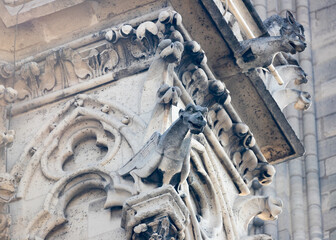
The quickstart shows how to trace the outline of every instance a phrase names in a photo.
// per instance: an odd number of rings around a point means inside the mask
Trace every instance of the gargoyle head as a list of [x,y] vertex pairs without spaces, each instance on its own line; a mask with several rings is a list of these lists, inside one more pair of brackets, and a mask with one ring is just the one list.
[[290,11],[286,11],[286,18],[284,19],[284,23],[281,27],[280,32],[281,36],[287,37],[289,41],[289,43],[292,47],[293,49],[290,53],[294,54],[297,52],[302,52],[306,47],[306,45],[303,26],[299,23],[297,22],[293,15]]
[[180,110],[179,114],[180,116],[183,120],[184,124],[187,124],[189,129],[191,133],[196,134],[203,132],[206,122],[205,116],[208,110],[206,107],[198,106],[199,105],[188,104],[185,110]]

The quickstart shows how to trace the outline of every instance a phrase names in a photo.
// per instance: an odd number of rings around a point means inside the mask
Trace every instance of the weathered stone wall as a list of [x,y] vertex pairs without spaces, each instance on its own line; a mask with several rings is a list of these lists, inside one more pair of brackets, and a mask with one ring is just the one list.
[[317,1],[310,0],[310,13],[312,37],[312,48],[314,68],[315,90],[316,110],[316,115],[318,130],[318,144],[320,169],[322,205],[324,229],[324,239],[336,240],[336,106],[336,36],[336,2],[331,0]]

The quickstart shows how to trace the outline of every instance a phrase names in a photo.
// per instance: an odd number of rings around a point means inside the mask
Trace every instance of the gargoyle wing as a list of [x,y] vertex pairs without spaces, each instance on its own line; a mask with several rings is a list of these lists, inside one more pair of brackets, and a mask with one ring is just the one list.
[[118,170],[118,173],[122,176],[126,175],[135,169],[140,169],[144,167],[150,160],[150,158],[153,152],[155,152],[161,135],[159,132],[155,132],[147,142],[140,150],[136,155],[131,158],[122,168]]

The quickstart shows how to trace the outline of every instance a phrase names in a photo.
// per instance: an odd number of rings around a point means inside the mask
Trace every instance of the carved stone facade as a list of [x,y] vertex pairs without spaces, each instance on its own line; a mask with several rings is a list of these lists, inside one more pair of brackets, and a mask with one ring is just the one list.
[[[305,71],[291,55],[304,51],[307,45],[302,27],[290,11],[284,19],[278,16],[262,22],[249,1],[233,0],[220,2],[215,0],[159,1],[58,1],[4,1],[0,3],[1,18],[4,24],[0,26],[14,42],[14,61],[10,61],[11,49],[1,49],[8,45],[9,40],[0,47],[0,106],[1,114],[0,135],[0,239],[22,240],[27,239],[163,239],[168,240],[215,239],[272,239],[268,231],[257,230],[268,221],[274,221],[286,206],[278,197],[263,194],[275,178],[275,164],[303,155],[303,147],[281,111],[292,102],[298,110],[307,110],[311,104],[310,93],[293,88],[292,83],[299,85],[307,82]],[[35,35],[42,34],[40,39],[33,37],[26,32],[29,26]],[[27,42],[22,42],[23,34],[27,34]],[[284,82],[282,86],[277,85],[276,80]],[[245,27],[241,18],[249,22]]]

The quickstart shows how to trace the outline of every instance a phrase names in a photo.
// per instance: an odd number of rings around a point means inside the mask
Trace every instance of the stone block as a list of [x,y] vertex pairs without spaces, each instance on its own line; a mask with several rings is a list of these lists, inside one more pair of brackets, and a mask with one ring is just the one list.
[[336,180],[336,174],[334,174],[320,179],[321,191],[322,194],[330,192],[334,190],[336,190],[336,184],[335,186]]
[[323,8],[325,8],[334,4],[335,4],[335,1],[333,0],[323,0],[315,1],[317,0],[313,0],[309,1],[310,3],[310,11],[317,11]]
[[326,175],[328,176],[336,173],[336,156],[333,156],[333,157],[326,159],[325,163],[326,171]]
[[336,155],[336,147],[335,149],[336,143],[336,137],[332,137],[327,139],[321,141],[320,140],[318,144],[319,150],[319,159],[324,159],[332,157]]
[[[336,116],[336,112],[335,114],[329,115],[325,117],[324,116],[323,123],[323,127],[324,125],[323,132],[324,137],[331,137],[336,135],[336,120],[335,122]],[[335,88],[333,89],[336,89],[336,85]]]
[[336,208],[334,208],[327,211],[322,214],[323,219],[324,227],[325,230],[329,230],[334,228],[336,220]]
[[326,194],[322,194],[321,199],[322,211],[325,212],[323,211],[327,211],[329,210],[329,206],[330,194],[328,193],[324,193]]
[[336,229],[335,229],[331,231],[330,230],[329,240],[336,240]]
[[336,191],[334,191],[330,193],[329,204],[329,208],[331,209],[336,207]]
[[336,97],[334,94],[333,96],[325,97],[327,98],[316,99],[316,117],[319,118],[327,115],[332,114],[335,112],[336,98]]
[[319,169],[320,177],[324,177],[325,175],[326,170],[325,167],[325,163],[322,159],[320,162],[319,160]]
[[322,140],[323,136],[323,120],[324,119],[320,118],[316,120],[317,130],[317,138],[318,142],[320,140]]
[[[318,76],[317,82],[318,80],[319,82],[319,89],[318,87],[315,91],[315,100],[318,101],[331,96],[335,96],[336,94],[334,90],[335,90],[336,86],[336,70],[332,70],[325,74],[327,77],[328,78],[324,80],[326,81],[321,81],[321,74],[316,75]],[[336,58],[335,58],[331,61],[334,61],[336,65]],[[330,80],[331,77],[335,77],[331,79]]]
[[[319,41],[324,42],[324,45],[317,47],[316,46],[313,48],[314,64],[314,76],[318,76],[315,80],[319,83],[324,81],[322,80],[327,80],[332,79],[332,76],[334,76],[335,69],[332,68],[332,66],[335,66],[335,54],[336,50],[335,46],[335,42],[329,42],[328,43],[329,39],[325,40],[316,40]],[[334,41],[336,37],[332,37]],[[327,70],[327,73],[322,71]]]
[[316,49],[333,42],[333,40],[336,36],[336,16],[334,12],[336,8],[336,4],[335,4],[331,6],[330,7],[321,9],[321,10],[316,12],[313,16],[311,20],[312,21],[311,28],[313,38],[312,39],[312,45],[313,49]]

